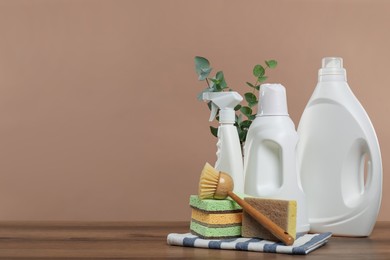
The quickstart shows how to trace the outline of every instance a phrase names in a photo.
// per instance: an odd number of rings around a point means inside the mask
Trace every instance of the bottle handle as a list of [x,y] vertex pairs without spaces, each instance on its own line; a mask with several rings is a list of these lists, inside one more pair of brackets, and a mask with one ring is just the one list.
[[360,178],[362,182],[361,184],[363,188],[362,197],[364,198],[363,201],[371,200],[373,192],[375,194],[379,192],[381,193],[382,187],[382,165],[380,155],[373,159],[372,153],[368,148],[361,160],[361,176]]
[[344,159],[341,171],[341,189],[344,205],[348,208],[360,211],[362,207],[373,203],[375,199],[377,192],[381,190],[381,179],[382,173],[380,155],[374,145],[368,143],[366,139],[358,138],[352,144],[347,155]]

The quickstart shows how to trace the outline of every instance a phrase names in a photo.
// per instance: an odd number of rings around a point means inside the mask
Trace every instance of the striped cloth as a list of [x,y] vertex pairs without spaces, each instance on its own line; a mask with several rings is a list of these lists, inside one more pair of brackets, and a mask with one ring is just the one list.
[[172,233],[167,236],[167,243],[170,245],[190,247],[194,247],[216,249],[225,249],[236,250],[251,251],[273,253],[296,254],[305,255],[322,246],[328,241],[332,234],[329,231],[328,233],[314,234],[305,234],[298,237],[292,246],[285,246],[284,244],[255,238],[244,238],[224,239],[218,240],[214,239],[210,240],[200,238],[190,233],[182,234]]

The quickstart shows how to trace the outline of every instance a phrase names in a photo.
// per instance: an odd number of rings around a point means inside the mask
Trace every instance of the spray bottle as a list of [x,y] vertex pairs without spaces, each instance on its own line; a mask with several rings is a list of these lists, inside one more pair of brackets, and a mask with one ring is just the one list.
[[203,101],[211,101],[211,113],[209,121],[212,121],[215,117],[219,108],[219,121],[217,149],[217,160],[215,164],[215,168],[230,175],[234,182],[234,191],[238,193],[243,193],[244,187],[243,165],[241,148],[238,134],[236,126],[234,126],[235,120],[235,114],[234,107],[238,105],[243,99],[237,92],[232,91],[230,92],[211,92],[203,93]]

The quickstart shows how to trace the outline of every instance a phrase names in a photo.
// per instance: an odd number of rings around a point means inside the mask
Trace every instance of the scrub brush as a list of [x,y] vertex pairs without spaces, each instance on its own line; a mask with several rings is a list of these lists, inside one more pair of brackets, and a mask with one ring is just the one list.
[[294,242],[294,238],[267,217],[258,211],[245,201],[236,195],[233,191],[234,184],[232,178],[228,174],[223,172],[219,172],[210,165],[211,164],[206,163],[203,169],[200,177],[199,188],[199,195],[200,199],[224,199],[229,196],[235,201],[251,216],[260,224],[266,229],[279,239],[286,245],[292,245]]

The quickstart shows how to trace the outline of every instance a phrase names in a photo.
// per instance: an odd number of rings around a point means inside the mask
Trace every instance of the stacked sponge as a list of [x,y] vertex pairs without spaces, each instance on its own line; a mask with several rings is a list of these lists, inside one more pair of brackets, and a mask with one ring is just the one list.
[[[192,211],[190,229],[191,233],[205,239],[221,239],[241,237],[254,237],[274,241],[278,241],[278,239],[261,225],[247,213],[242,211],[242,209],[236,202],[229,198],[222,200],[206,199],[202,200],[196,195],[190,195],[190,204]],[[295,240],[296,236],[296,214],[297,206],[296,201],[281,200],[246,197],[245,201],[262,213],[291,235]]]
[[190,227],[191,233],[206,239],[211,239],[232,238],[241,236],[242,214],[242,208],[237,203],[230,199],[219,200],[207,199],[202,200],[196,195],[190,195],[190,205],[192,209],[192,214]]

